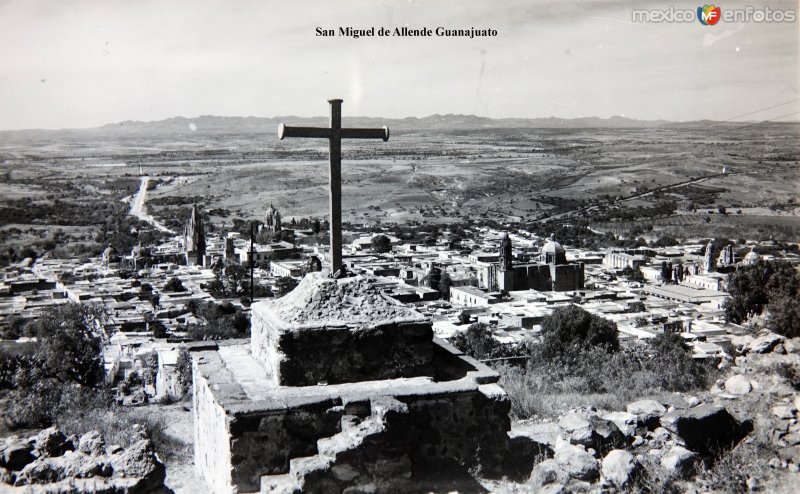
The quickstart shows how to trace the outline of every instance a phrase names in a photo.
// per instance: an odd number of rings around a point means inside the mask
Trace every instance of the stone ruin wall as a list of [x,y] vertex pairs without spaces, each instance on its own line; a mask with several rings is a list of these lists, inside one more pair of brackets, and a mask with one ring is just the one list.
[[374,327],[355,330],[344,326],[336,327],[281,329],[278,322],[269,319],[263,312],[255,310],[252,315],[251,338],[251,352],[273,376],[276,384],[287,386],[311,386],[319,383],[332,384],[421,376],[428,373],[434,357],[431,343],[433,336],[432,328],[429,322],[393,322]]
[[[317,440],[332,436],[340,431],[340,419],[342,414],[341,399],[324,398],[276,406],[274,402],[256,402],[240,412],[234,412],[229,422],[229,430],[226,434],[231,454],[231,479],[233,484],[239,487],[239,492],[257,492],[260,488],[261,475],[288,473],[289,459],[315,455],[317,450]],[[259,405],[265,408],[259,410]]]
[[[314,455],[317,451],[317,440],[332,436],[340,431],[340,420],[343,413],[363,413],[357,400],[349,404],[340,397],[287,399],[276,401],[247,402],[226,406],[227,413],[215,401],[212,392],[218,390],[217,376],[209,382],[198,370],[195,358],[195,418],[196,422],[195,443],[195,466],[215,492],[258,492],[262,475],[288,473],[289,459]],[[510,424],[508,414],[510,406],[505,392],[495,384],[484,384],[470,390],[436,392],[433,384],[429,393],[423,385],[419,390],[394,397],[409,406],[411,425],[407,435],[412,446],[409,455],[415,463],[429,464],[444,460],[454,461],[467,467],[481,466],[487,471],[497,471],[503,461]]]
[[231,483],[231,456],[226,414],[223,408],[216,401],[207,379],[199,370],[197,359],[193,359],[193,403],[194,425],[194,463],[196,471],[202,476],[215,492],[229,492]]
[[262,363],[267,372],[274,378],[275,384],[278,384],[276,375],[271,369],[277,369],[283,356],[277,351],[278,345],[278,337],[279,333],[274,329],[274,325],[267,321],[264,313],[258,309],[255,303],[251,312],[251,353],[258,361]]
[[452,394],[401,396],[395,398],[408,405],[412,423],[412,430],[408,432],[413,438],[412,459],[428,463],[449,459],[469,468],[480,466],[485,472],[498,472],[504,459],[508,440],[507,432],[510,428],[510,403],[504,390],[495,384],[480,385],[477,391]]

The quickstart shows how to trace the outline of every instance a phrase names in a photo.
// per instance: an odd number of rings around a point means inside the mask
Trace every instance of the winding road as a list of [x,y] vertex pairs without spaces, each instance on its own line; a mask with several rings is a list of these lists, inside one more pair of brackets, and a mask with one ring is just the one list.
[[146,213],[145,205],[148,186],[150,180],[150,176],[142,176],[141,181],[140,188],[136,195],[131,199],[131,208],[129,214],[137,217],[141,220],[150,223],[159,230],[168,233],[174,233],[150,215]]

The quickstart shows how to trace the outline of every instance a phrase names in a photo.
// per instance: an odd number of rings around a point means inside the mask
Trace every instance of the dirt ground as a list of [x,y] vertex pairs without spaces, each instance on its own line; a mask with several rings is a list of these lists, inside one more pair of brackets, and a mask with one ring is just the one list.
[[162,416],[167,425],[165,431],[169,439],[174,440],[174,444],[170,445],[168,453],[159,456],[166,466],[166,486],[176,494],[193,494],[205,492],[209,492],[209,489],[200,477],[194,472],[193,455],[193,419],[191,409],[192,404],[191,400],[169,405],[161,405],[153,404],[142,408],[142,412],[155,412]]

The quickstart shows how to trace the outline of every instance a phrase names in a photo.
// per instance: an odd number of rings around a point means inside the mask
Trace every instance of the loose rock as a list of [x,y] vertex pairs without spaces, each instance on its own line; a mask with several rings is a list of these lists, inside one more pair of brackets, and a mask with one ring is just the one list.
[[581,480],[592,481],[597,479],[599,475],[599,461],[582,447],[563,442],[557,445],[554,458],[557,464],[571,477]]
[[531,475],[528,485],[532,487],[537,491],[545,486],[552,485],[562,485],[567,483],[571,479],[565,471],[561,469],[558,463],[554,460],[550,459],[537,464],[533,469]]
[[737,443],[753,429],[752,422],[746,421],[739,423],[724,407],[717,405],[701,405],[692,409],[678,410],[665,415],[661,419],[661,424],[669,432],[671,436],[691,450],[705,455],[717,450],[731,447]]
[[735,395],[743,395],[747,394],[752,390],[752,386],[748,379],[742,375],[737,374],[737,375],[732,376],[725,381],[725,390],[729,393]]
[[629,452],[622,450],[611,450],[602,461],[602,473],[605,480],[617,487],[622,487],[629,483],[636,472],[637,466],[634,458]]
[[67,438],[65,434],[54,427],[42,430],[36,437],[36,449],[46,456],[58,457],[68,450],[73,450],[74,446]]
[[679,478],[686,478],[692,474],[694,470],[694,463],[696,454],[680,446],[675,446],[662,457],[660,461],[662,467],[672,476]]
[[648,428],[653,429],[658,426],[658,421],[666,412],[666,408],[655,400],[638,400],[627,405],[627,412],[637,416],[640,423],[646,424]]

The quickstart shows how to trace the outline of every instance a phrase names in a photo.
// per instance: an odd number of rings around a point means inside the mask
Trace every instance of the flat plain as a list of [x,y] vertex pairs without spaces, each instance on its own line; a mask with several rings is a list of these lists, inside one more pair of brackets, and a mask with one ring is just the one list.
[[[520,223],[549,221],[592,224],[592,228],[623,234],[646,223],[662,233],[680,237],[717,235],[726,237],[796,241],[800,236],[800,125],[791,123],[747,125],[700,124],[634,128],[454,128],[416,129],[401,125],[388,142],[346,141],[343,145],[343,220],[356,224],[427,222],[444,223],[472,219]],[[164,122],[68,131],[20,131],[0,133],[0,206],[3,241],[12,243],[36,235],[52,238],[53,228],[60,228],[62,241],[92,242],[85,229],[92,221],[53,220],[45,214],[33,214],[35,208],[72,205],[80,209],[124,200],[134,192],[141,174],[152,178],[147,211],[177,229],[189,205],[196,201],[218,222],[261,217],[271,202],[286,219],[327,216],[327,141],[296,139],[279,141],[272,124],[208,128],[180,118]],[[49,233],[35,233],[47,226]]]

